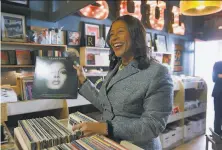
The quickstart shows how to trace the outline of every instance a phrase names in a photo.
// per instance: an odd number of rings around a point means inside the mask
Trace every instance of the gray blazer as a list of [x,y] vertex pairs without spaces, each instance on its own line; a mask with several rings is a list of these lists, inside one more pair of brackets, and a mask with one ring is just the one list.
[[100,91],[96,89],[93,83],[88,80],[79,88],[79,93],[88,100],[103,113],[103,120],[109,120],[112,122],[114,135],[114,140],[125,140],[130,141],[134,144],[138,146],[147,150],[158,150],[162,149],[159,137],[158,136],[165,128],[167,121],[172,109],[173,97],[173,84],[171,76],[167,68],[159,63],[152,61],[148,69],[142,70],[138,69],[138,63],[135,61],[131,61],[124,69],[120,71],[114,76],[115,72],[119,69],[118,68],[120,64],[119,62],[114,69],[108,73],[100,89]]

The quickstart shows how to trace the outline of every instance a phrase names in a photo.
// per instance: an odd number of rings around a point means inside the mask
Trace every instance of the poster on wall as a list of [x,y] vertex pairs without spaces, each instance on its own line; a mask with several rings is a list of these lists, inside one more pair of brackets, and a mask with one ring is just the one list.
[[95,37],[95,45],[97,46],[99,41],[100,35],[100,30],[99,25],[85,23],[85,36],[88,35],[96,36]]
[[2,13],[1,16],[1,27],[2,37],[2,41],[7,41],[22,42],[26,42],[26,38],[25,23],[25,17],[21,15],[18,15],[6,13]]
[[152,47],[152,36],[150,32],[147,32],[146,35],[147,46],[150,48]]
[[104,46],[109,47],[108,42],[109,41],[106,41],[107,40],[107,36],[110,29],[110,26],[105,26],[105,38],[106,44],[106,45]]
[[77,98],[77,94],[78,84],[76,71],[73,67],[73,62],[74,60],[69,58],[63,57],[37,57],[36,60],[35,72],[33,88],[33,98],[38,99],[75,99]]
[[183,71],[182,60],[182,56],[183,58],[182,53],[183,55],[182,50],[183,50],[181,45],[175,45],[175,52],[174,67],[174,72],[182,72]]
[[80,44],[81,33],[80,32],[72,31],[67,31],[67,45],[72,46],[79,46]]
[[156,40],[155,40],[158,53],[159,52],[166,52],[167,51],[166,36],[164,35],[156,34]]

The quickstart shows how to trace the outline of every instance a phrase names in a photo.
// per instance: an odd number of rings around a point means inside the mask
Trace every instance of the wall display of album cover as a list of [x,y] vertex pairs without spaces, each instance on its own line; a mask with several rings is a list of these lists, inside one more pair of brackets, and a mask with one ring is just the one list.
[[110,26],[105,26],[105,35],[106,47],[109,47],[107,41],[108,43],[107,39],[107,36],[110,29]]
[[152,47],[152,36],[150,32],[147,32],[146,35],[147,46],[150,47]]
[[74,60],[69,58],[63,57],[37,57],[36,60],[35,72],[33,90],[33,98],[38,99],[76,99],[77,97],[78,84],[76,71],[73,67],[73,62]]
[[96,46],[95,41],[95,36],[87,35],[86,35],[86,46],[93,47],[95,47]]
[[67,31],[67,45],[72,46],[79,46],[80,44],[81,33],[80,32],[72,31]]
[[167,51],[166,36],[165,35],[161,35],[157,34],[156,36],[156,40],[155,40],[158,53],[159,52],[166,52]]
[[[31,26],[30,29],[34,32],[33,36],[34,34],[34,39],[33,39],[34,41],[32,42],[39,44],[51,44],[50,32],[48,28],[44,28],[35,26]],[[52,32],[51,33],[52,35]]]
[[183,56],[184,58],[183,54],[183,50],[182,46],[178,45],[175,46],[175,52],[174,50],[175,55],[174,62],[174,72],[182,72],[183,70]]
[[85,29],[84,27],[85,31],[84,29],[85,33],[85,37],[86,35],[90,35],[95,36],[95,45],[97,46],[99,41],[100,35],[100,29],[99,25],[85,23]]
[[11,14],[7,13],[1,13],[1,27],[2,37],[2,41],[7,41],[22,42],[26,42],[26,38],[25,23],[25,17],[20,15]]
[[48,33],[50,33],[49,37],[50,36],[49,38],[51,38],[51,42],[50,40],[49,44],[54,44],[65,45],[65,41],[66,43],[65,38],[65,33],[67,32],[63,31],[59,30],[59,31],[52,30]]

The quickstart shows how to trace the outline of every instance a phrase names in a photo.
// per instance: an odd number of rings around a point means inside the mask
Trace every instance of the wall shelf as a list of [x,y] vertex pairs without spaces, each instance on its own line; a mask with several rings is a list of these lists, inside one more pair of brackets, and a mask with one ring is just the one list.
[[93,50],[102,50],[109,51],[110,49],[111,48],[107,48],[95,47],[81,47],[83,48]]
[[182,112],[178,113],[175,114],[171,115],[170,115],[167,123],[170,123],[183,119],[184,113]]
[[1,49],[4,50],[14,50],[18,49],[27,50],[53,50],[66,51],[67,47],[66,45],[59,45],[43,44],[28,43],[14,42],[7,42],[1,41]]
[[[185,77],[173,76],[174,90],[174,107],[179,107],[179,112],[174,114],[170,115],[167,121],[169,128],[172,127],[174,128],[174,130],[170,130],[166,132],[161,133],[160,137],[162,145],[164,150],[169,150],[174,148],[177,146],[193,139],[196,137],[205,133],[206,125],[206,120],[207,98],[207,87],[206,83],[202,78],[198,77]],[[199,107],[191,109],[185,111],[185,95],[191,90],[193,95],[191,95],[196,97],[192,101],[200,100],[199,101]],[[195,116],[195,118],[199,117],[199,120],[192,121],[192,117]],[[174,126],[177,124],[176,128]],[[191,135],[193,136],[188,136]]]
[[191,88],[198,89],[204,89],[204,81],[200,81],[188,82],[184,81],[186,82],[183,82],[185,90],[186,89],[193,89]]
[[107,72],[103,72],[99,73],[85,73],[85,75],[89,77],[98,76],[106,76],[107,74]]
[[206,105],[203,107],[199,107],[194,109],[188,110],[184,112],[184,118],[185,118],[196,115],[201,113],[206,112]]
[[[65,99],[67,100],[61,99],[45,99],[29,100],[23,101],[11,102],[7,103],[8,111],[8,116],[18,115],[21,114],[25,114],[34,112],[38,112],[43,111],[57,109],[62,109],[64,106],[64,101],[66,102],[68,107],[71,107],[85,105],[91,104],[90,102],[80,95],[78,95],[78,99]],[[33,107],[34,106],[36,107]]]
[[175,53],[173,52],[167,52],[169,51],[165,52],[160,52],[156,51],[151,53],[152,54],[167,54],[171,55]]

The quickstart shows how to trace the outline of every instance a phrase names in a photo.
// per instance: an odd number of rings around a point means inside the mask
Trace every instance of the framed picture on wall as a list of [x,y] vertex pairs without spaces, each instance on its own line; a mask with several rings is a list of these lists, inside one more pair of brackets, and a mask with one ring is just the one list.
[[22,42],[26,42],[26,38],[25,21],[25,17],[21,15],[18,15],[6,13],[2,13],[1,16],[1,27],[2,37],[2,41],[7,41]]
[[8,3],[14,5],[26,6],[27,8],[29,5],[29,0],[3,0],[3,3]]
[[105,24],[104,28],[105,32],[103,33],[105,33],[104,38],[105,36],[106,45],[104,46],[109,47],[107,42],[106,39],[107,41],[107,36],[110,29],[110,26],[106,26]]
[[100,26],[99,25],[86,23],[84,25],[85,33],[84,34],[86,38],[86,35],[90,35],[95,36],[95,44],[97,47],[100,37]]
[[61,29],[48,29],[49,31],[49,35],[50,33],[49,38],[50,39],[52,40],[48,43],[52,44],[56,44],[65,45],[66,43],[66,31],[62,31]]
[[146,35],[147,46],[150,47],[152,47],[152,34],[149,32],[147,32]]
[[81,33],[76,31],[67,31],[67,45],[70,46],[80,46]]
[[166,52],[167,51],[166,36],[164,35],[156,34],[156,38],[155,41],[158,53],[159,52]]

